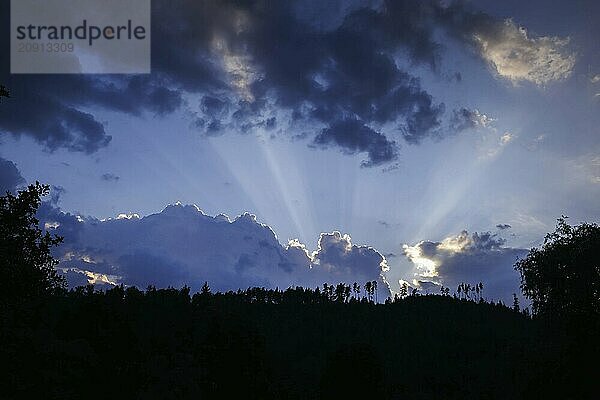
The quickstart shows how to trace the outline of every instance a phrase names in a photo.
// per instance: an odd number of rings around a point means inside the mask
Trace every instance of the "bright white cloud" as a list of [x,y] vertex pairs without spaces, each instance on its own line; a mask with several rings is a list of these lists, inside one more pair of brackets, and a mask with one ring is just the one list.
[[118,219],[139,219],[140,217],[138,214],[134,213],[128,213],[130,214],[125,213],[121,213],[115,218]]
[[[421,242],[414,246],[403,245],[403,249],[404,253],[409,260],[414,264],[419,276],[426,278],[432,278],[437,276],[436,266],[437,267],[435,260],[429,258],[424,255],[421,246],[424,242]],[[402,285],[402,281],[400,284]]]
[[57,222],[53,221],[49,222],[51,221],[44,223],[44,229],[47,230],[55,229],[59,227],[61,225]]
[[220,59],[224,70],[228,75],[232,86],[245,101],[253,101],[254,97],[250,89],[251,85],[260,75],[252,65],[250,56],[233,52],[225,39],[217,35],[213,38],[212,45],[212,50]]
[[462,252],[473,243],[472,239],[468,235],[467,231],[462,231],[459,235],[453,236],[448,237],[442,240],[442,241],[437,247],[438,249],[450,252],[451,253],[460,253]]
[[103,274],[77,268],[58,268],[58,271],[62,273],[71,283],[76,283],[76,285],[81,285],[85,283],[95,285],[104,285],[113,286],[118,285],[121,278],[119,276]]
[[476,109],[473,113],[473,119],[477,127],[487,128],[490,127],[493,122],[497,120],[496,119],[489,116],[480,112],[480,111]]
[[515,135],[510,132],[506,132],[500,137],[500,141],[501,145],[506,145],[515,139]]
[[570,38],[550,37],[546,36],[538,37],[531,37],[525,28],[517,26],[513,21],[509,19],[495,29],[474,33],[474,39],[478,46],[482,57],[489,63],[500,76],[516,83],[520,81],[529,81],[539,85],[544,85],[551,82],[565,79],[571,75],[576,59],[575,54],[568,51],[567,46]]

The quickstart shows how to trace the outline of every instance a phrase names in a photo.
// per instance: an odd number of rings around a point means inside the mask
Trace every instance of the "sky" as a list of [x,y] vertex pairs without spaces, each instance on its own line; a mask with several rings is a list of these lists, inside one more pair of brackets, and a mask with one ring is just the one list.
[[[385,294],[395,294],[404,282],[423,291],[439,291],[440,284],[454,289],[459,282],[485,283],[487,296],[508,302],[519,289],[519,276],[513,269],[514,262],[540,243],[562,214],[573,223],[600,221],[600,42],[600,4],[595,1],[410,1],[152,1],[152,73],[145,75],[10,75],[8,56],[0,61],[0,82],[11,90],[11,97],[0,102],[0,189],[11,191],[37,180],[52,186],[52,194],[39,212],[43,227],[66,237],[56,254],[71,285],[84,283],[200,286],[206,279],[220,290],[257,286],[317,285],[324,282],[377,280]],[[2,54],[8,54],[9,2],[1,1]]]

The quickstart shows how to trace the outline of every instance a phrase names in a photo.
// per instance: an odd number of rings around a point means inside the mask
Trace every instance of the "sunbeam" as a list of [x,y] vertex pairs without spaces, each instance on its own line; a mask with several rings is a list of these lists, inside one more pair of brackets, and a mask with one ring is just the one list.
[[305,243],[310,239],[315,231],[313,206],[307,194],[310,183],[310,177],[305,176],[293,153],[286,151],[285,146],[278,145],[276,141],[270,141],[265,132],[262,132],[261,137],[265,139],[260,141],[259,147],[267,163],[269,171],[277,184],[270,186],[271,190],[276,189],[285,206],[289,218],[293,223],[293,225],[300,240]]

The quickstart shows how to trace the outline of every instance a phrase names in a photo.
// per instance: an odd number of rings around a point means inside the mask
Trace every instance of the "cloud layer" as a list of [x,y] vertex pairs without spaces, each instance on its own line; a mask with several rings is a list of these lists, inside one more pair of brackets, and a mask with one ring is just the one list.
[[466,130],[484,128],[490,128],[496,120],[488,115],[481,113],[478,109],[472,110],[466,108],[462,108],[458,110],[454,110],[450,126],[453,131],[458,132]]
[[569,40],[556,37],[546,37],[530,38],[525,28],[517,26],[513,21],[507,19],[502,26],[497,26],[495,30],[475,34],[474,38],[480,50],[482,56],[494,69],[501,76],[515,82],[524,81],[529,81],[539,85],[544,85],[554,81],[563,80],[571,74],[575,63],[575,55],[566,51]]
[[[461,2],[400,0],[334,2],[327,6],[314,3],[239,1],[178,2],[176,7],[164,0],[152,1],[153,22],[152,27],[152,74],[148,76],[39,75],[29,76],[9,75],[7,63],[0,64],[0,78],[15,96],[0,107],[0,132],[17,137],[28,136],[50,151],[61,148],[90,154],[108,145],[112,139],[106,127],[94,114],[98,108],[136,116],[143,114],[164,115],[183,109],[191,118],[193,127],[206,135],[218,135],[228,131],[244,133],[257,129],[297,133],[311,131],[309,145],[337,147],[344,153],[362,153],[366,157],[362,166],[371,167],[395,161],[398,156],[398,142],[417,144],[430,137],[441,137],[445,106],[428,93],[417,76],[400,66],[408,61],[412,65],[422,65],[438,72],[444,46],[435,40],[437,30],[448,32],[491,64],[498,74],[516,82],[525,79],[541,85],[568,77],[576,59],[565,50],[568,40],[552,37],[533,37],[511,21],[502,21],[485,14],[472,11]],[[0,26],[10,27],[8,1],[0,5]],[[1,35],[0,46],[6,53],[9,48],[8,35]]]
[[18,185],[19,186],[25,183],[25,181],[21,175],[17,167],[13,162],[0,157],[0,196],[5,195],[6,191],[13,192],[17,189]]
[[218,291],[258,286],[285,288],[296,285],[315,287],[326,283],[379,281],[381,299],[390,294],[381,274],[388,268],[384,256],[372,248],[353,244],[350,237],[336,232],[321,234],[317,250],[310,252],[299,241],[292,241],[286,246],[281,245],[273,231],[267,226],[259,223],[253,215],[244,214],[232,220],[223,215],[212,217],[204,214],[196,206],[170,205],[159,213],[143,217],[122,214],[116,219],[102,221],[90,218],[86,219],[63,213],[47,203],[39,211],[41,224],[66,238],[55,255],[62,260],[58,267],[66,273],[71,285],[89,282],[104,284],[121,283],[143,287],[151,284],[162,287],[188,285],[197,291],[205,280]]
[[442,24],[447,27],[448,31],[464,43],[471,46],[481,58],[487,62],[498,76],[516,83],[523,81],[528,81],[541,86],[565,79],[571,75],[576,61],[576,55],[568,49],[569,39],[552,36],[535,36],[530,34],[526,28],[518,25],[511,19],[499,20],[485,13],[469,11],[465,7],[464,2],[456,2],[440,12]]
[[335,145],[341,148],[343,152],[350,154],[361,153],[367,153],[368,159],[363,161],[361,165],[364,167],[369,167],[383,164],[398,159],[398,148],[395,141],[391,141],[379,132],[377,132],[357,120],[347,120],[334,123],[331,127],[325,128],[314,138],[313,144],[318,147],[327,147],[331,145]]
[[517,259],[525,255],[528,250],[515,248],[505,247],[505,241],[496,235],[487,232],[470,234],[466,231],[462,231],[459,235],[447,237],[440,242],[422,241],[414,245],[404,245],[404,254],[413,264],[415,268],[415,280],[440,284],[455,290],[458,284],[463,282],[473,284],[483,282],[485,286],[485,297],[496,300],[500,299],[509,305],[512,298],[512,293],[520,293],[519,287],[520,281],[518,273],[514,270],[513,266]]

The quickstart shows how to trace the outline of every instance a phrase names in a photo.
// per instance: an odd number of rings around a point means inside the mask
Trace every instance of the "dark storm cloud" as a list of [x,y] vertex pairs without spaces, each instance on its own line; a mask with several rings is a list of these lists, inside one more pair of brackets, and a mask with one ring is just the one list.
[[[28,136],[50,151],[62,148],[77,152],[92,153],[108,145],[111,139],[104,126],[94,115],[93,110],[100,108],[136,115],[146,112],[161,115],[172,112],[181,106],[181,96],[178,91],[168,87],[169,83],[159,76],[58,74],[52,75],[22,75],[9,73],[9,63],[2,62],[0,66],[0,81],[11,90],[12,98],[0,105],[0,134],[9,134],[16,137]],[[9,54],[10,2],[0,2],[0,23],[4,30],[0,38],[0,47],[4,54]]]
[[[29,76],[9,75],[7,62],[0,65],[0,80],[11,89],[14,98],[0,106],[0,132],[17,136],[29,136],[49,150],[60,148],[90,153],[108,145],[111,137],[93,112],[99,108],[134,115],[149,113],[165,116],[183,107],[192,114],[192,125],[210,137],[231,131],[243,133],[258,129],[285,128],[286,118],[291,123],[303,122],[302,131],[312,131],[312,136],[328,133],[327,143],[350,153],[367,152],[368,160],[362,165],[373,166],[396,160],[397,153],[391,144],[401,139],[413,145],[431,137],[440,137],[444,106],[423,88],[419,79],[400,67],[398,60],[426,66],[437,72],[443,48],[434,38],[436,30],[443,29],[467,45],[479,49],[472,36],[477,32],[497,44],[513,38],[513,32],[500,21],[484,14],[471,12],[462,3],[449,5],[439,0],[351,1],[301,3],[288,1],[178,1],[154,0],[152,4],[152,74],[112,76],[88,75],[47,75]],[[0,22],[5,29],[10,27],[8,2],[2,2]],[[364,128],[343,130],[349,137],[343,138],[338,130],[340,121],[351,121]],[[516,38],[513,44],[530,52],[533,41]],[[9,49],[8,34],[0,38],[5,54]],[[535,64],[539,61],[531,55],[522,65]],[[183,98],[201,98],[199,103],[187,104]],[[503,55],[481,53],[486,59]],[[298,131],[290,129],[292,137],[297,137]],[[357,133],[366,135],[366,139],[357,139]],[[551,46],[551,42],[543,41],[539,45]]]
[[[152,54],[153,75],[149,76],[104,77],[89,75],[71,75],[9,76],[6,63],[0,70],[3,81],[14,92],[14,98],[0,109],[0,131],[16,136],[28,135],[50,151],[60,148],[91,153],[107,145],[112,138],[91,110],[98,108],[118,111],[133,115],[149,112],[160,115],[172,112],[182,106],[182,92],[204,94],[199,112],[213,118],[200,116],[196,124],[211,135],[220,134],[228,122],[224,115],[229,110],[240,119],[235,125],[241,132],[258,126],[270,129],[274,128],[274,115],[267,115],[270,106],[294,112],[304,108],[303,119],[327,126],[349,117],[359,119],[363,124],[393,122],[408,142],[417,143],[436,129],[443,110],[420,86],[419,80],[396,67],[393,57],[397,50],[404,49],[414,61],[434,65],[439,45],[433,42],[430,27],[423,23],[422,15],[430,13],[431,6],[409,1],[395,2],[373,8],[359,2],[334,8],[338,14],[336,26],[329,25],[324,18],[320,28],[310,24],[304,11],[292,2],[234,2],[224,1],[182,2],[175,7],[166,1],[153,1],[153,17]],[[372,153],[366,165],[375,165],[393,157],[387,149],[382,155]],[[8,1],[2,4],[2,26],[9,27]],[[2,49],[8,51],[8,35],[3,35]],[[393,142],[384,137],[382,143]]]
[[347,153],[352,154],[366,152],[368,156],[368,160],[362,161],[361,165],[365,167],[377,166],[398,159],[398,149],[395,141],[390,141],[382,134],[375,131],[357,120],[347,120],[333,123],[331,127],[325,128],[314,138],[313,145],[320,147],[327,147],[333,144],[337,146]]
[[17,167],[13,162],[0,157],[0,196],[5,195],[7,191],[10,192],[15,192],[17,187],[25,183],[25,181]]
[[282,3],[263,11],[259,20],[249,8],[249,29],[242,34],[247,38],[249,51],[261,76],[249,88],[254,99],[272,96],[279,106],[297,111],[296,116],[322,123],[331,129],[339,120],[356,119],[364,125],[390,122],[396,125],[396,133],[411,143],[419,143],[423,138],[433,135],[440,124],[443,106],[434,104],[432,97],[420,87],[420,81],[397,67],[393,56],[400,50],[407,51],[414,61],[433,65],[437,55],[437,45],[432,41],[429,29],[413,19],[420,13],[413,10],[410,3],[423,11],[424,7],[411,2],[391,2],[380,9],[360,8],[348,13],[339,25],[326,30],[315,30],[299,19]]
[[[7,133],[17,137],[24,135],[30,137],[50,151],[62,148],[77,152],[92,153],[108,145],[112,138],[106,131],[104,126],[88,109],[93,108],[101,108],[138,116],[147,111],[157,115],[163,115],[174,111],[181,106],[181,97],[179,92],[162,86],[155,78],[136,76],[101,78],[90,75],[11,75],[2,78],[15,95],[0,107],[0,132]],[[7,66],[3,65],[0,69],[5,75]]]
[[[353,4],[344,9],[346,14],[335,19],[338,23],[326,23],[324,17],[317,27],[305,16],[307,9],[299,10],[288,2],[230,4],[226,2],[205,2],[201,7],[189,4],[186,12],[177,15],[184,20],[200,18],[203,24],[187,24],[176,34],[200,39],[192,42],[177,41],[190,47],[189,54],[198,51],[199,42],[206,46],[205,56],[198,59],[200,63],[215,59],[224,66],[219,74],[212,72],[223,85],[213,83],[212,87],[226,96],[206,96],[200,109],[204,114],[196,123],[209,135],[220,134],[227,123],[236,130],[245,132],[256,127],[270,128],[274,117],[267,115],[272,107],[290,111],[296,120],[301,119],[324,126],[331,132],[338,132],[340,121],[353,120],[357,126],[366,126],[371,123],[391,123],[397,126],[394,133],[411,143],[419,143],[423,138],[437,134],[444,105],[435,104],[430,95],[420,87],[420,81],[397,67],[393,56],[400,50],[407,51],[413,61],[434,66],[439,46],[433,42],[431,33],[420,15],[431,13],[430,6],[412,2],[393,2],[377,9]],[[378,143],[355,150],[352,143],[356,142],[356,136],[345,140],[338,135],[327,144],[338,145],[347,152],[366,151],[370,159],[363,166],[372,166],[396,159],[397,153],[390,145],[394,141],[379,133]],[[221,114],[224,108],[232,108],[231,121],[225,118],[207,123],[214,114]],[[160,67],[177,80],[179,65],[166,63]],[[362,129],[368,143],[374,138],[373,130]],[[200,90],[181,81],[187,91]],[[357,129],[346,129],[348,135],[356,135]],[[159,51],[169,47],[157,45]],[[208,12],[210,20],[203,19]]]
[[204,96],[201,101],[201,106],[203,112],[209,115],[220,115],[227,105],[227,101],[220,99],[216,97],[208,96]]
[[105,173],[101,175],[101,179],[104,181],[109,182],[116,182],[120,180],[120,177],[112,173]]
[[526,249],[506,247],[505,240],[494,234],[488,232],[480,233],[476,232],[470,235],[466,230],[457,235],[449,237],[440,242],[422,241],[413,246],[404,246],[404,255],[415,265],[417,278],[455,289],[462,282],[474,284],[480,282],[484,283],[486,297],[496,300],[500,299],[507,303],[511,301],[513,293],[520,293],[519,287],[520,281],[519,275],[513,267],[518,258],[523,256],[527,253]]
[[96,120],[92,114],[81,111],[73,107],[66,105],[59,100],[48,97],[44,94],[25,90],[19,92],[18,96],[3,104],[0,108],[0,131],[6,132],[18,137],[23,135],[31,137],[47,149],[52,151],[62,147],[70,150],[91,153],[102,147],[106,146],[112,138],[107,135],[102,124]]

